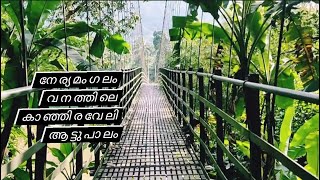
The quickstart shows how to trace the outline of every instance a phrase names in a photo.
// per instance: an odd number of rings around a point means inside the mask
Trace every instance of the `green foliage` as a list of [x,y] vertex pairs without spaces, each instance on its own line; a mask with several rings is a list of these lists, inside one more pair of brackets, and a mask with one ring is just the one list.
[[288,152],[288,156],[293,159],[297,159],[302,157],[306,155],[306,153],[305,146],[303,145],[299,145],[301,146],[296,146],[289,149]]
[[290,147],[294,147],[299,146],[305,143],[305,138],[311,133],[319,130],[319,113],[318,113],[309,120],[304,123],[297,131],[294,135],[292,140],[290,144]]
[[250,157],[250,145],[249,141],[243,141],[237,140],[236,143],[238,148],[242,153],[248,157]]
[[319,19],[318,13],[310,13],[303,11],[296,12],[290,12],[289,17],[288,31],[284,34],[286,42],[295,44],[295,57],[292,58],[295,65],[295,70],[298,72],[303,83],[304,88],[305,91],[310,92],[315,91],[319,89],[319,50],[314,47],[319,40],[319,31],[317,25],[315,26],[318,22],[313,20]]
[[172,16],[172,27],[177,28],[184,28],[186,26],[188,17],[182,16]]
[[60,145],[60,149],[62,153],[66,156],[68,156],[73,150],[74,149],[72,143],[61,143]]
[[[32,77],[36,71],[65,71],[68,60],[68,70],[99,70],[94,58],[102,58],[107,48],[111,51],[121,54],[129,53],[130,49],[129,43],[124,40],[123,35],[133,28],[139,17],[132,15],[130,18],[126,17],[120,22],[114,20],[110,21],[111,15],[106,16],[98,24],[95,19],[88,22],[79,21],[80,13],[84,11],[83,6],[84,1],[71,4],[68,2],[63,2],[66,6],[67,20],[65,25],[58,15],[62,10],[62,1],[55,1],[45,0],[43,1],[31,0],[24,1],[24,28],[21,23],[20,1],[11,1],[5,0],[1,2],[1,67],[3,67],[1,75],[2,90],[6,90],[24,86],[28,83],[30,85]],[[12,108],[34,107],[38,106],[39,93],[30,93],[28,103],[25,96],[17,98],[2,101],[1,116],[1,122],[2,128],[8,120],[9,116],[13,117],[17,114]],[[13,126],[11,132],[7,148],[4,157],[4,163],[6,163],[18,154],[22,139],[26,144],[26,136],[23,128],[19,126]],[[49,149],[52,153],[60,162],[64,160],[66,156],[70,154],[73,149],[71,143],[61,144],[60,149],[54,148]],[[12,172],[15,179],[29,179],[28,173],[22,170],[27,165],[23,164],[24,165]],[[26,56],[27,64],[25,65],[22,56],[22,40],[21,31],[23,28],[25,32],[26,48]],[[110,12],[113,16],[116,10],[121,10],[125,9],[124,2],[112,2],[117,7]],[[46,162],[51,166],[46,170],[49,175],[58,165],[52,162]],[[97,9],[98,3],[91,1],[92,8],[90,13]],[[113,35],[109,33],[110,27],[117,28]],[[80,8],[71,10],[72,6],[77,6]],[[109,5],[110,2],[103,2],[100,4]],[[89,48],[90,54],[86,54]],[[92,59],[91,65],[88,59]],[[108,12],[112,8],[107,8]],[[69,13],[73,10],[73,14]],[[119,28],[119,25],[124,27]],[[27,68],[27,73],[24,68]]]
[[307,161],[308,163],[306,167],[305,168],[318,177],[319,177],[319,131],[315,131],[309,134],[308,135],[305,140],[305,147],[307,154]]
[[29,174],[29,173],[24,170],[20,169],[22,168],[18,168],[12,172],[15,177],[15,180],[28,180],[30,179]]
[[291,107],[287,107],[285,111],[285,115],[283,121],[281,125],[280,132],[280,140],[279,147],[280,151],[284,153],[284,154],[288,154],[287,153],[289,146],[289,142],[291,134],[291,129],[293,117],[295,113],[295,107],[293,106],[289,106]]
[[126,42],[120,34],[115,34],[107,38],[105,42],[106,46],[107,47],[113,51],[119,54],[125,54],[129,53],[130,48],[130,44]]
[[56,9],[60,3],[61,2],[56,0],[56,1],[47,0],[43,1],[31,0],[27,2],[29,3],[28,4],[26,10],[26,15],[28,19],[28,22],[27,27],[31,33],[35,35],[35,32],[43,26],[44,22],[52,11]]
[[94,40],[90,48],[90,50],[91,54],[99,58],[101,58],[103,54],[105,49],[104,40],[103,36],[102,35],[97,33],[95,36]]
[[245,103],[243,95],[241,98],[240,96],[236,103],[236,108],[235,106],[236,111],[235,113],[236,117],[241,117],[245,109]]
[[21,30],[21,25],[20,27],[21,21],[20,23],[21,19],[17,17],[21,16],[20,15],[19,1],[12,1],[6,0],[2,0],[1,3],[1,7],[3,7],[5,11],[6,11],[19,32],[20,34]]
[[[278,78],[278,87],[281,87],[291,89],[295,89],[294,77],[292,72],[290,70],[286,73],[281,73]],[[294,100],[291,98],[286,97],[282,96],[277,96],[276,99],[276,105],[281,108],[286,109],[288,107],[293,105]]]
[[53,156],[57,157],[60,162],[63,162],[65,158],[65,156],[60,149],[54,148],[49,148]]

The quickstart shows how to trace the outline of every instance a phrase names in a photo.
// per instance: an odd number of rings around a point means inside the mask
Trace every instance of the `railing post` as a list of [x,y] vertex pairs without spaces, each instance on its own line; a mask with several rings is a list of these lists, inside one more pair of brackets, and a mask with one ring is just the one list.
[[[132,77],[131,78],[131,74],[130,72],[126,72],[124,75],[124,81],[123,79],[124,83],[122,84],[125,84],[131,81]],[[122,102],[122,108],[125,105],[131,96],[131,92],[124,98],[124,102]],[[131,89],[130,87],[131,83],[129,83],[128,86],[127,85],[124,89],[123,95],[127,94]],[[123,110],[123,115],[121,116],[125,117],[124,116],[127,112],[129,108],[127,107],[126,106]]]
[[[222,82],[220,81],[215,81],[216,98],[216,103],[215,101],[216,106],[220,109],[222,109]],[[224,142],[224,128],[222,119],[216,112],[215,116],[216,116],[217,125],[216,132],[219,139],[223,142]],[[221,148],[221,146],[220,148],[217,142],[217,149],[216,147],[217,157],[217,163],[222,170],[225,170],[223,159],[223,152]],[[216,69],[214,73],[215,75],[220,76],[221,76],[221,69]]]
[[[247,119],[248,126],[249,130],[255,134],[260,137],[261,135],[260,129],[261,129],[260,111],[259,96],[259,90],[252,89],[250,88],[246,88],[245,84],[244,83],[245,100]],[[260,148],[254,143],[250,140],[250,171],[254,178],[257,179],[261,179],[261,155],[262,153]],[[250,74],[247,81],[259,83],[259,76],[256,74]]]
[[[100,164],[100,146],[95,153],[94,151],[95,155],[95,167],[93,168],[95,168],[94,172],[95,174]],[[100,144],[100,142],[98,142],[97,145],[98,147]]]
[[[182,103],[182,110],[185,117],[187,116],[186,106],[183,104],[186,103],[186,91],[182,89],[182,98],[184,103]],[[182,87],[185,88],[186,88],[186,73],[182,73]],[[184,128],[186,125],[186,121],[184,118],[182,122],[183,126]]]
[[[83,144],[84,143],[80,142],[75,143],[80,146],[81,146],[79,151],[77,152],[76,157],[76,173],[75,171],[76,177],[82,169],[83,167]],[[84,126],[84,124],[78,124],[78,126]],[[80,174],[80,180],[82,180],[82,174]],[[77,106],[80,107],[86,107],[84,106]],[[81,89],[86,89],[84,88],[78,88]]]
[[182,117],[181,113],[178,111],[181,110],[182,109],[181,106],[182,103],[179,101],[178,97],[181,98],[181,91],[180,87],[178,87],[181,86],[181,72],[178,72],[177,75],[177,82],[175,82],[180,86],[177,86],[176,85],[177,91],[177,96],[178,94],[177,100],[177,104],[178,110],[177,109],[178,116],[178,120],[181,126],[182,122],[181,124]]
[[[46,168],[45,169],[46,164],[47,154],[47,146],[46,144],[43,148],[36,153],[35,170],[35,179],[43,180],[45,175],[44,171]],[[37,126],[36,141],[39,141],[41,138],[44,131],[45,126],[43,125],[39,125]]]
[[163,77],[162,80],[162,82],[163,80],[165,84],[166,82],[167,94],[166,92],[167,98],[169,101],[171,96],[171,91],[168,89],[171,87],[168,79],[170,79],[170,73],[169,71],[165,69],[161,69],[162,71],[162,76],[168,77],[166,78]]
[[[193,74],[189,73],[191,74],[188,74],[188,89],[192,91],[193,91]],[[189,111],[189,122],[192,128],[195,129],[193,128],[197,125],[196,124],[195,120],[191,111]],[[193,111],[194,109],[194,99],[192,94],[190,92],[189,95],[189,106]],[[190,133],[190,144],[194,144],[194,137],[193,133]],[[193,71],[193,68],[189,68],[188,72],[189,71]]]
[[[199,75],[198,74],[199,90],[199,95],[202,97],[204,97],[204,80],[203,76]],[[207,135],[206,130],[202,123],[200,123],[200,137],[203,142],[207,143]],[[202,147],[204,146],[200,146],[200,160],[202,164],[205,164],[206,162],[206,153],[204,148]],[[204,104],[199,98],[200,112],[200,118],[205,121],[205,109]],[[203,72],[203,68],[199,68],[198,71],[199,72]]]
[[[173,84],[172,84],[174,91],[174,102],[176,107],[178,106],[177,100],[178,100],[176,96],[177,94],[177,87]],[[177,73],[175,72],[173,72],[173,82],[176,83],[177,83]],[[175,114],[177,117],[178,113],[178,109],[176,108],[174,108],[175,110]]]
[[[126,83],[131,81],[133,77],[132,77],[130,73],[126,73],[125,78],[126,82],[125,80]],[[130,85],[132,83],[129,83],[127,87],[126,86],[125,91],[126,93],[131,90]],[[125,102],[128,102],[126,101],[130,98],[131,94],[130,96],[131,93],[128,93],[130,94],[125,98]],[[125,112],[126,114],[129,108],[126,107],[125,110]],[[122,104],[125,105],[125,103]]]
[[[168,78],[169,78],[168,83],[168,87],[172,90],[172,85],[170,81],[169,83],[169,79],[170,80],[174,79],[172,77],[172,72],[170,71],[168,71],[168,76],[169,74]],[[173,99],[173,95],[171,91],[168,92],[171,98]]]
[[[35,170],[35,179],[40,180],[41,180],[45,178],[45,174],[44,172],[46,168],[47,150],[47,143],[45,146],[36,153]],[[40,141],[42,136],[43,135],[45,126],[43,125],[39,125],[37,126],[36,137],[36,141]],[[49,107],[41,106],[41,108],[47,108]],[[40,94],[43,92],[39,92]]]

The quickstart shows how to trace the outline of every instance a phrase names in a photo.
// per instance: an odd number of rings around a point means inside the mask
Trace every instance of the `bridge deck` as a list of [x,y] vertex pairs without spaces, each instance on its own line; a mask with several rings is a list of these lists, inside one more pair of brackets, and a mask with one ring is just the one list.
[[158,179],[168,180],[181,179],[207,179],[202,169],[199,161],[194,151],[186,146],[185,142],[185,138],[178,123],[175,119],[174,113],[169,109],[170,105],[164,94],[157,85],[145,85],[141,86],[141,92],[137,95],[136,100],[129,111],[127,124],[120,142],[112,146],[108,151],[102,166],[98,171],[98,179]]

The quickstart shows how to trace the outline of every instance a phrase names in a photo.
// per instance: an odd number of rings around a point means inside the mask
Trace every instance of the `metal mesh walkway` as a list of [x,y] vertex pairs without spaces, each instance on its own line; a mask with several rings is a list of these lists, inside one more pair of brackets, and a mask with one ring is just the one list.
[[203,171],[194,151],[186,146],[185,142],[186,140],[180,128],[178,123],[175,119],[174,114],[169,107],[171,106],[158,85],[143,85],[132,107],[128,113],[127,124],[120,142],[112,146],[108,151],[102,166],[98,171],[97,179],[119,179],[123,180],[128,179],[161,179],[165,180],[184,179],[207,179]]

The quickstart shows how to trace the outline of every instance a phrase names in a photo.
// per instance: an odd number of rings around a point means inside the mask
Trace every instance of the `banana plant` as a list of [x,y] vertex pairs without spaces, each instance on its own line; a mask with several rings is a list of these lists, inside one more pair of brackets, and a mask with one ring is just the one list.
[[[1,23],[1,62],[5,63],[4,74],[2,75],[3,89],[4,90],[25,86],[29,83],[32,78],[28,78],[28,75],[32,76],[32,74],[38,69],[30,67],[36,64],[44,66],[48,64],[54,65],[56,69],[49,70],[64,70],[66,69],[59,59],[60,55],[65,54],[70,61],[69,62],[78,70],[99,70],[94,61],[96,59],[101,58],[106,48],[119,54],[125,54],[129,52],[130,46],[123,38],[120,34],[111,34],[100,24],[91,24],[82,21],[61,23],[57,24],[52,21],[52,15],[57,9],[62,8],[62,1],[59,0],[55,1],[48,0],[40,1],[36,0],[20,1],[15,1],[3,0],[1,3],[2,18]],[[2,107],[1,111],[2,121],[6,124],[1,135],[1,159],[4,155],[4,150],[7,144],[17,110],[22,107],[28,107],[27,98],[25,96],[2,101]],[[91,40],[88,43],[90,54],[85,53],[84,47],[78,48],[74,47],[68,43],[69,39],[74,37],[85,38],[86,35],[90,35]],[[59,51],[58,56],[50,56],[54,54]],[[23,53],[26,57],[26,64],[22,55]],[[26,50],[22,52],[22,46]],[[24,72],[26,68],[29,72]],[[92,63],[88,62],[90,58]],[[21,10],[25,11],[22,14]],[[22,41],[23,37],[25,41]]]
[[[211,1],[203,0],[198,1],[192,0],[186,0],[186,2],[196,5],[201,7],[204,12],[209,12],[215,19],[219,26],[223,31],[227,39],[224,43],[231,45],[238,57],[240,63],[240,67],[236,78],[244,79],[248,75],[252,60],[253,55],[258,52],[261,53],[265,52],[267,30],[272,26],[279,17],[282,11],[281,9],[283,2],[267,1],[256,1],[254,0],[237,2],[233,1],[215,0]],[[288,3],[285,11],[290,12],[293,7],[302,1],[294,0]],[[234,39],[230,39],[233,35]]]
[[[74,144],[70,143],[61,143],[60,146],[60,148],[52,148],[54,147],[49,148],[50,151],[52,155],[58,159],[59,163],[65,162],[64,161],[68,155],[72,153],[72,151],[76,148]],[[69,167],[67,167],[61,171],[62,175],[67,179],[65,180],[71,180],[76,176],[74,167],[74,165],[75,167],[73,159],[70,163],[69,161]],[[57,168],[59,164],[53,163],[55,162],[51,162],[49,163],[50,167],[46,169],[46,174],[49,175]]]
[[[96,34],[90,46],[90,53],[89,58],[96,57],[100,59],[106,47],[119,54],[125,54],[129,52],[130,46],[123,38],[120,34],[111,34],[100,25],[90,25],[83,21],[70,23],[53,25],[51,28],[44,28],[44,24],[48,22],[49,15],[60,7],[62,1],[37,1],[29,0],[25,9],[24,18],[26,22],[25,27],[22,27],[21,16],[19,1],[5,1],[1,1],[1,8],[9,17],[8,21],[1,21],[1,54],[8,58],[6,64],[3,79],[3,90],[15,88],[24,85],[25,77],[23,74],[24,71],[22,65],[21,52],[20,50],[22,45],[21,36],[21,27],[24,28],[26,44],[27,67],[40,57],[44,51],[55,49],[67,53],[68,57],[77,68],[79,70],[99,70],[98,67],[93,64],[89,64],[88,58],[83,55],[74,47],[63,42],[64,38],[73,37],[82,37],[90,33]],[[52,57],[47,57],[52,64],[56,66],[58,70],[64,70],[63,66],[55,59],[49,59]],[[8,114],[12,100],[8,100],[3,104],[6,108],[4,114]]]
[[[304,90],[308,92],[317,91],[319,88],[319,49],[316,49],[317,43],[319,40],[319,32],[318,27],[313,27],[313,20],[319,19],[318,13],[312,13],[305,11],[299,11],[297,12],[289,12],[288,18],[289,20],[288,26],[288,30],[285,34],[285,42],[294,44],[294,57],[291,58],[294,65],[295,70],[298,72],[304,86]],[[304,19],[305,16],[308,19]]]

